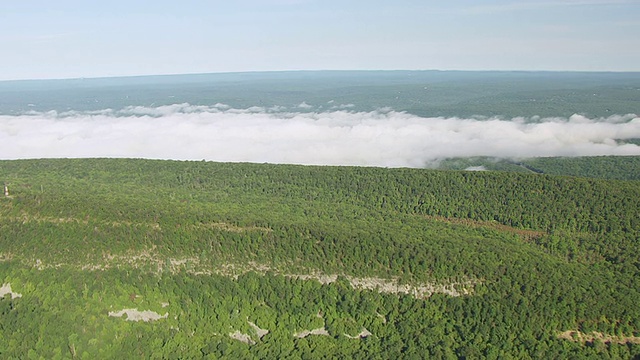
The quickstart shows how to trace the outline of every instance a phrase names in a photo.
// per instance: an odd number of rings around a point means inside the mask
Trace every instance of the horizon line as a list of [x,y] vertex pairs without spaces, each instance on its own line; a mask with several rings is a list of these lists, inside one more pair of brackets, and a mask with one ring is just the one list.
[[485,73],[562,73],[585,74],[640,74],[640,70],[633,71],[607,70],[534,70],[512,69],[507,70],[493,69],[486,69],[482,70],[472,69],[293,69],[291,70],[258,70],[236,71],[223,71],[201,72],[139,74],[74,77],[29,78],[0,79],[0,83],[7,82],[50,81],[77,80],[89,80],[112,79],[154,77],[191,76],[235,74],[265,74],[288,73],[319,73],[323,72],[327,73],[348,72],[358,73],[375,72],[418,72]]

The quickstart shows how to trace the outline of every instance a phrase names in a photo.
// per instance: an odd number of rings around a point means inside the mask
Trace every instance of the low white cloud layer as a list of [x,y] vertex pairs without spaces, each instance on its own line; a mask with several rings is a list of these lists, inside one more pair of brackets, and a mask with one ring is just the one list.
[[253,107],[246,109],[234,109],[222,104],[211,106],[193,106],[186,103],[160,107],[130,107],[115,111],[110,109],[90,112],[32,112],[21,115],[0,115],[0,159],[37,158],[51,158],[116,157],[243,162],[252,162],[399,167],[424,167],[441,158],[479,156],[512,157],[622,155],[640,155],[640,147],[620,140],[640,138],[640,118],[635,115],[613,116],[608,118],[590,119],[576,114],[569,118],[497,119],[425,118],[386,109],[373,112],[334,111],[319,113],[300,113]]

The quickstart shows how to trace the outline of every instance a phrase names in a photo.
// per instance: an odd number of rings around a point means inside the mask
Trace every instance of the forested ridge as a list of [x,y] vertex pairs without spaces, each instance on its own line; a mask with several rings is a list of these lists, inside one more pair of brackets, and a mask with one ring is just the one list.
[[443,159],[436,164],[435,168],[450,170],[463,170],[467,169],[505,171],[546,174],[619,180],[640,180],[640,156],[595,156],[593,157],[541,157],[515,160],[509,159],[486,157],[476,157]]
[[[131,159],[0,160],[0,181],[6,182],[11,196],[0,198],[0,275],[13,291],[0,300],[0,354],[5,358],[203,358],[331,358],[631,358],[640,356],[640,276],[640,182],[511,172],[484,172],[168,161]],[[164,317],[148,322],[135,322],[108,315],[127,308],[150,310]],[[605,340],[566,340],[559,335],[567,331],[610,336]],[[295,336],[316,329],[322,335]],[[382,290],[387,284],[397,290]]]

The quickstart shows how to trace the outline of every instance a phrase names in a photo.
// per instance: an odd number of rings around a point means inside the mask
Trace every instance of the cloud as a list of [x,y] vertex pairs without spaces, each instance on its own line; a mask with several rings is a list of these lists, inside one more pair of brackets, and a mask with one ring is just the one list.
[[330,109],[334,110],[337,109],[341,110],[353,108],[355,107],[355,104],[349,103],[350,104],[345,104],[335,105],[330,108]]
[[637,5],[637,0],[589,0],[535,1],[509,1],[511,0],[496,4],[484,4],[467,7],[463,10],[464,13],[477,14],[499,13],[550,9],[562,7],[583,7],[588,6],[592,7],[599,6],[633,5]]
[[336,111],[317,113],[286,112],[258,107],[235,109],[222,104],[211,106],[196,106],[185,103],[159,107],[130,107],[119,110],[106,110],[87,112],[31,112],[20,115],[0,115],[0,159],[73,157],[116,157],[243,162],[252,162],[399,167],[424,167],[439,159],[450,157],[484,156],[505,157],[614,155],[640,155],[640,147],[619,140],[640,138],[640,118],[635,115],[613,116],[608,118],[592,119],[577,114],[569,118],[517,118],[510,121],[496,119],[426,118],[387,109],[371,112]]
[[469,171],[486,171],[487,169],[483,166],[472,166],[464,169],[464,170]]

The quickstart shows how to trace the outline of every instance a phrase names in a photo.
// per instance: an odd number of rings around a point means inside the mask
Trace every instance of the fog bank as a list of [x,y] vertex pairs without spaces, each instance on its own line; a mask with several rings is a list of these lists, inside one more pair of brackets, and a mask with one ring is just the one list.
[[114,157],[241,162],[379,166],[388,167],[424,167],[440,158],[478,156],[511,157],[621,155],[640,155],[640,147],[619,140],[640,138],[640,118],[633,114],[596,119],[575,115],[569,118],[495,119],[425,118],[386,109],[373,112],[334,111],[319,113],[284,112],[281,108],[262,108],[234,109],[222,104],[211,106],[193,106],[186,103],[160,107],[129,107],[124,109],[87,112],[31,112],[20,115],[0,115],[0,159]]

